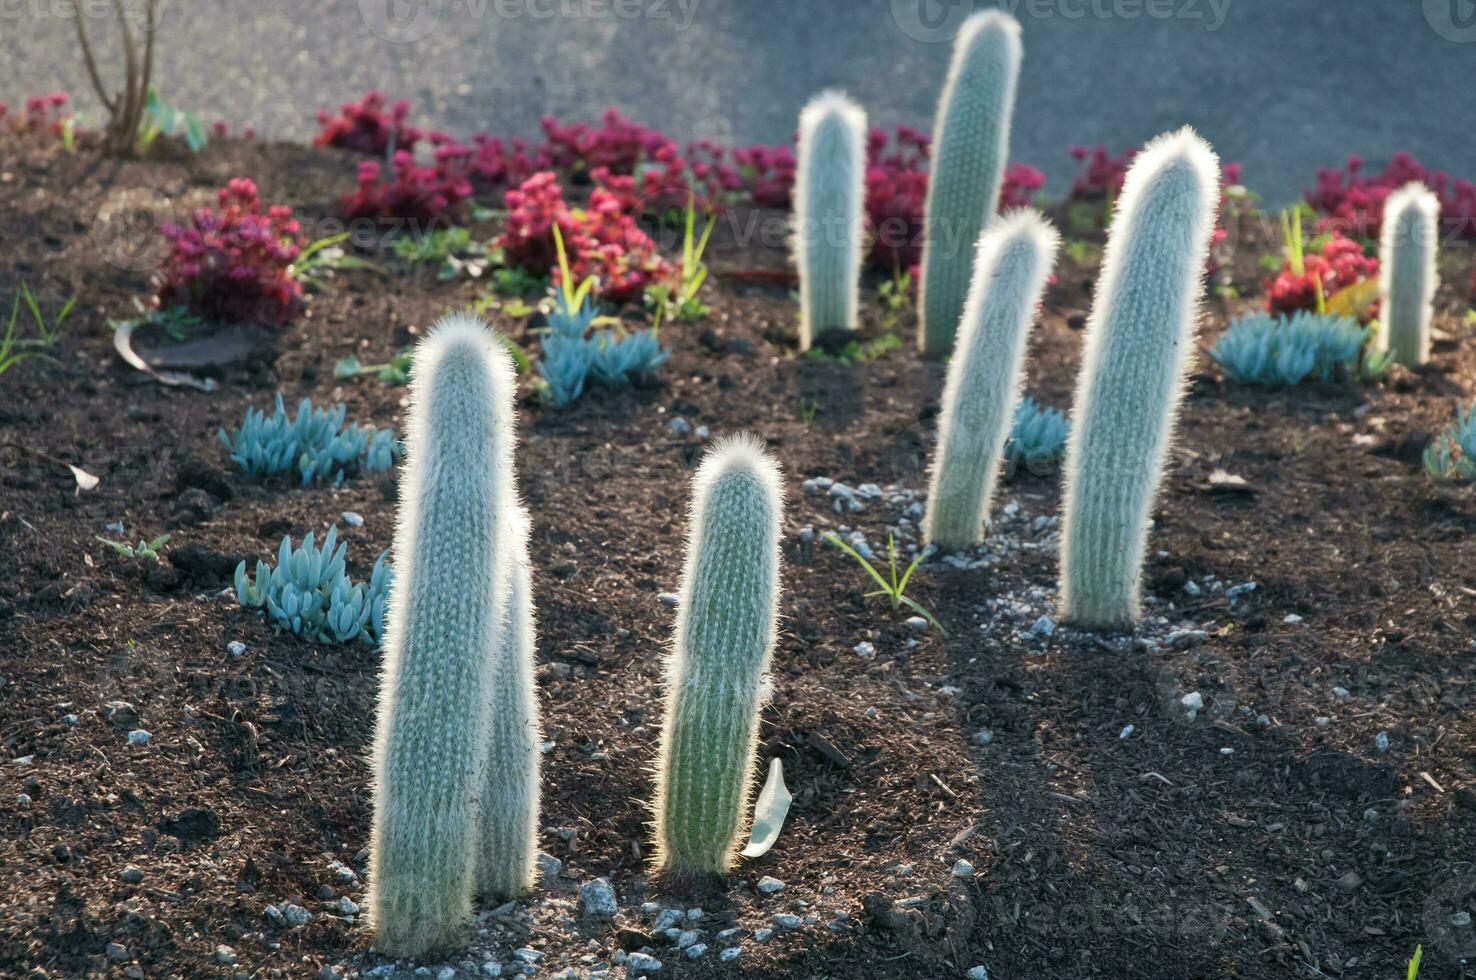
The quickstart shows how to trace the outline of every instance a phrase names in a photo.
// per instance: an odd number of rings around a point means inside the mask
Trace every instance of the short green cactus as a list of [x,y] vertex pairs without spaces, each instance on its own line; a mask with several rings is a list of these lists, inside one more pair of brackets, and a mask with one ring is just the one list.
[[979,239],[972,283],[943,396],[937,456],[932,471],[924,528],[926,541],[947,550],[964,550],[981,542],[1021,386],[1027,336],[1055,257],[1060,237],[1050,223],[1034,210],[1022,209],[995,220]]
[[920,285],[919,347],[924,356],[941,357],[951,352],[969,292],[975,244],[981,231],[995,216],[1008,156],[1009,138],[1017,81],[1023,54],[1019,22],[1000,10],[985,10],[966,19],[956,39],[951,64],[938,105],[925,214]]
[[1064,617],[1081,625],[1097,628],[1126,628],[1139,620],[1141,571],[1151,512],[1183,390],[1186,366],[1194,341],[1207,258],[1219,194],[1219,161],[1208,144],[1188,127],[1152,140],[1132,161],[1112,224],[1086,335],[1066,454],[1060,591]]
[[408,417],[407,464],[401,475],[399,518],[393,549],[395,573],[387,616],[378,716],[372,761],[374,808],[370,853],[368,912],[377,948],[388,955],[413,957],[453,948],[459,941],[470,913],[480,821],[478,801],[484,785],[491,672],[488,668],[500,645],[510,574],[506,511],[514,504],[512,419],[515,382],[510,356],[479,318],[451,314],[437,323],[415,351]]
[[1385,201],[1381,239],[1380,290],[1380,327],[1374,342],[1378,350],[1391,352],[1393,361],[1408,366],[1418,366],[1428,362],[1430,354],[1430,331],[1435,293],[1438,285],[1437,256],[1440,210],[1439,198],[1421,183],[1415,180],[1393,193]]
[[811,100],[800,114],[795,191],[795,223],[793,245],[798,272],[801,303],[800,350],[809,350],[815,338],[829,331],[852,331],[856,329],[864,224],[866,117],[863,108],[840,92],[825,92]]
[[779,578],[779,531],[782,521],[782,479],[779,469],[755,438],[739,437],[719,443],[700,464],[693,486],[687,553],[667,674],[664,724],[658,765],[655,810],[656,865],[677,876],[723,873],[733,864],[738,838],[745,825],[753,781],[759,710],[768,688],[767,667],[775,641]]
[[491,690],[487,759],[481,797],[481,821],[477,865],[478,895],[496,903],[524,894],[534,883],[540,789],[539,780],[541,731],[534,677],[536,626],[529,547],[530,520],[524,508],[516,506],[509,511],[508,545],[512,557],[511,582],[502,634],[494,659],[489,664]]

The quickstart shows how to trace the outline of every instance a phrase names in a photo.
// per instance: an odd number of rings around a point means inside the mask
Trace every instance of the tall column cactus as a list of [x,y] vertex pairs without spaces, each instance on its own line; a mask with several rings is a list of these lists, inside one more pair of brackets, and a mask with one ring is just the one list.
[[974,247],[980,232],[995,215],[1008,156],[1009,136],[1018,76],[1023,53],[1019,22],[1000,10],[988,10],[969,16],[958,33],[947,78],[938,105],[925,211],[920,290],[919,347],[924,356],[940,357],[950,353],[968,295]]
[[794,196],[796,212],[793,245],[798,270],[801,301],[800,349],[808,350],[816,337],[833,330],[855,331],[864,228],[866,114],[861,107],[842,93],[830,91],[813,98],[800,113],[796,181]]
[[1219,164],[1214,151],[1187,126],[1147,143],[1130,167],[1111,227],[1088,326],[1066,453],[1060,588],[1064,616],[1085,627],[1126,628],[1138,620],[1141,570],[1151,513],[1182,394],[1186,365],[1194,341],[1205,268],[1219,194]]
[[656,863],[676,876],[721,873],[731,867],[751,796],[760,708],[767,683],[767,666],[775,642],[779,578],[779,531],[782,521],[782,479],[779,469],[755,438],[739,437],[719,443],[701,463],[693,484],[688,543],[674,635],[667,671],[665,716],[657,774],[655,809]]
[[454,314],[439,321],[415,351],[407,429],[407,463],[401,475],[399,516],[393,551],[396,575],[389,604],[372,768],[374,797],[368,909],[378,949],[391,956],[418,956],[456,945],[471,909],[490,695],[488,665],[501,639],[501,620],[508,594],[509,562],[505,509],[511,506],[514,372],[508,354],[478,318]]
[[524,894],[534,883],[540,791],[539,778],[541,736],[534,673],[536,627],[529,548],[530,521],[525,509],[520,506],[509,509],[507,540],[511,557],[510,587],[500,642],[488,668],[491,674],[490,714],[488,719],[487,758],[481,796],[481,825],[477,865],[477,892],[486,899],[499,902]]
[[943,395],[937,456],[932,469],[924,532],[927,541],[947,550],[963,550],[981,542],[1021,384],[1027,336],[1055,257],[1060,237],[1050,223],[1034,210],[1022,209],[996,219],[979,238],[971,286]]
[[1375,342],[1378,349],[1392,352],[1393,360],[1407,366],[1417,366],[1429,362],[1430,328],[1438,279],[1436,249],[1439,231],[1440,203],[1438,198],[1419,181],[1406,185],[1386,198],[1381,239],[1380,290],[1380,327]]

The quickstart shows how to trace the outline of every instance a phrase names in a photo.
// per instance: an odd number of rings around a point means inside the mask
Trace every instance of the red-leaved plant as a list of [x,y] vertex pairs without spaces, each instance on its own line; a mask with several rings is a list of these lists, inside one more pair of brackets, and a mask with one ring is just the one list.
[[387,155],[392,139],[396,150],[411,150],[424,134],[407,122],[409,103],[403,99],[389,104],[381,91],[368,91],[356,102],[342,103],[337,115],[321,109],[317,115],[320,128],[314,140],[314,145],[338,147],[380,157]]
[[505,230],[497,241],[508,263],[536,275],[549,275],[556,286],[561,283],[553,227],[557,224],[568,255],[571,275],[579,283],[591,275],[599,278],[598,294],[608,302],[619,303],[641,298],[645,287],[670,278],[675,269],[659,255],[654,242],[642,230],[614,193],[600,186],[593,189],[587,209],[570,208],[565,201],[554,171],[539,172],[503,196],[508,215]]
[[304,308],[303,288],[291,275],[291,267],[302,249],[301,228],[288,207],[276,205],[263,208],[254,181],[238,177],[218,192],[219,209],[202,207],[194,211],[189,225],[163,224],[161,232],[170,244],[170,253],[156,280],[156,301],[161,308],[186,307],[192,313],[215,322],[287,324]]
[[1476,183],[1465,180],[1451,180],[1445,172],[1427,169],[1408,152],[1397,152],[1381,172],[1374,174],[1364,172],[1364,160],[1356,155],[1350,155],[1344,169],[1322,168],[1318,170],[1316,186],[1305,191],[1305,200],[1325,219],[1318,224],[1319,231],[1337,228],[1359,238],[1376,239],[1380,234],[1385,199],[1394,191],[1413,181],[1420,181],[1433,191],[1441,203],[1441,220],[1447,232],[1466,239],[1476,239]]
[[[70,102],[69,94],[62,90],[43,95],[26,97],[23,113],[9,118],[10,126],[19,131],[61,134],[71,114],[65,111]],[[5,122],[10,111],[6,103],[0,101],[0,123]]]

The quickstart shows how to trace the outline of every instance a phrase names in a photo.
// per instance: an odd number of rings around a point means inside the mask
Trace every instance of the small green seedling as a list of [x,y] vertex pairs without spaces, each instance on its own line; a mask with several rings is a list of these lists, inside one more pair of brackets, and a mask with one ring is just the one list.
[[350,232],[342,232],[318,239],[305,246],[299,254],[290,271],[291,276],[305,286],[315,290],[319,289],[338,272],[359,269],[364,269],[383,275],[383,268],[374,263],[360,257],[348,254],[341,245],[350,237]]
[[1416,949],[1413,956],[1409,962],[1407,972],[1407,980],[1417,980],[1419,974],[1422,957],[1422,945],[1417,945]]
[[486,243],[472,240],[470,229],[459,226],[433,228],[427,235],[400,238],[395,245],[396,257],[414,264],[421,263],[438,265],[438,280],[451,281],[464,274],[470,278],[480,278],[489,265],[489,251]]
[[196,113],[177,109],[162,103],[155,87],[151,85],[147,91],[144,109],[145,113],[145,125],[137,140],[137,151],[139,156],[145,156],[159,135],[181,134],[191,152],[200,152],[208,143],[205,127]]
[[889,332],[895,328],[901,311],[911,304],[911,296],[912,278],[910,272],[901,269],[900,264],[894,263],[893,278],[878,285],[878,296],[883,304],[882,325]]
[[894,537],[889,534],[888,545],[889,578],[884,576],[861,554],[833,533],[827,532],[824,536],[825,540],[836,546],[856,560],[879,586],[878,590],[866,593],[866,597],[885,596],[889,599],[893,612],[898,611],[904,605],[921,615],[946,638],[947,632],[927,609],[910,597],[905,595],[905,590],[914,572],[923,559],[923,553],[919,552],[898,578],[898,565]]
[[575,286],[560,228],[556,222],[552,226],[561,277],[559,288],[568,310],[579,310],[585,299],[598,283],[597,277],[590,276]]
[[[20,361],[39,356],[49,356],[45,352],[56,344],[62,324],[71,313],[76,301],[75,295],[68,300],[58,314],[50,320],[43,315],[37,301],[24,281],[14,301],[3,339],[0,339],[0,375]],[[36,325],[38,337],[34,338],[19,338],[17,332],[22,303],[28,309]]]
[[169,541],[171,537],[170,533],[165,533],[148,542],[140,540],[137,545],[130,545],[125,542],[110,540],[99,536],[95,539],[109,546],[122,557],[140,560],[150,560],[156,563],[160,562],[159,549]]
[[801,418],[807,429],[811,427],[817,415],[819,406],[818,400],[814,399],[808,399],[801,402]]
[[696,210],[694,196],[690,192],[685,212],[680,275],[680,283],[675,289],[664,283],[648,287],[645,297],[646,304],[654,308],[653,330],[659,331],[664,320],[674,317],[685,322],[694,322],[709,314],[712,310],[697,298],[697,293],[709,275],[709,267],[701,260],[716,222],[707,220],[699,239],[695,232]]
[[355,355],[349,355],[336,362],[334,369],[334,379],[339,380],[346,380],[365,375],[373,375],[387,385],[403,385],[408,382],[412,355],[409,347],[400,350],[387,362],[376,364],[363,365]]

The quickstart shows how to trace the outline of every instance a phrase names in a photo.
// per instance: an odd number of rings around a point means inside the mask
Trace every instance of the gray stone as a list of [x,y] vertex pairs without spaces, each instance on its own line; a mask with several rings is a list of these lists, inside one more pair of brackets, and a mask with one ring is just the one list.
[[613,918],[618,910],[618,899],[614,888],[609,879],[601,877],[586,884],[580,890],[581,909],[584,916],[592,918]]

